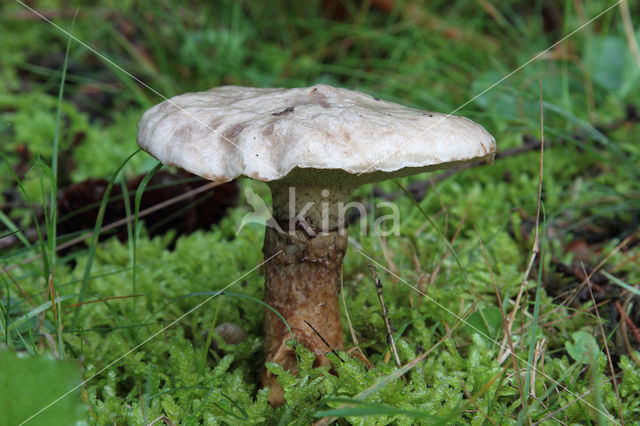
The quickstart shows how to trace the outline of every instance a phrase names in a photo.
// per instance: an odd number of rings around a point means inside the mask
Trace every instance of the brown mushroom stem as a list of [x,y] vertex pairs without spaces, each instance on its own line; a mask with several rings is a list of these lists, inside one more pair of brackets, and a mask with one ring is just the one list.
[[[307,186],[298,186],[293,190],[283,185],[272,184],[274,214],[280,227],[267,227],[263,249],[265,259],[275,257],[265,264],[265,302],[280,313],[286,320],[293,333],[293,337],[316,355],[315,366],[330,364],[325,354],[332,349],[342,349],[342,331],[338,301],[338,280],[342,263],[347,247],[347,233],[342,220],[344,216],[340,210],[351,190],[343,188],[325,189]],[[265,357],[267,362],[276,362],[294,374],[298,372],[295,351],[285,344],[291,337],[283,321],[269,309],[265,309],[264,327],[265,331]],[[263,367],[261,378],[263,386],[270,388],[269,402],[275,406],[284,403],[283,392],[275,377]],[[307,323],[312,325],[316,332]]]

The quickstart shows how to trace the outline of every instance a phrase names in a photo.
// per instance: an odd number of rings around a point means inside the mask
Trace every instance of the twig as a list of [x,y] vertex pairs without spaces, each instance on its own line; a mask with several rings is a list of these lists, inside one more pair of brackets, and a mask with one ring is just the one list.
[[104,298],[94,300],[86,301],[69,305],[65,308],[70,309],[79,306],[89,304],[103,302],[111,300],[141,297],[145,295],[143,294],[132,294],[134,295],[129,295],[115,296]]
[[640,366],[640,361],[635,354],[627,333],[627,324],[626,318],[627,320],[626,312],[622,308],[616,300],[616,307],[622,316],[624,312],[625,321],[621,322],[622,337],[624,341],[628,354],[635,363]]
[[635,34],[627,1],[626,0],[622,0],[619,4],[623,25],[625,32],[630,51],[639,68],[640,66],[640,49],[636,40]]
[[331,351],[334,355],[336,355],[343,363],[344,361],[337,352],[327,341],[308,321],[304,320],[304,321],[313,331],[322,341]]
[[[424,274],[422,269],[421,264],[417,250],[418,250],[411,239],[408,242],[411,251],[411,255],[414,267],[418,273],[418,277],[416,286],[422,291],[426,291],[425,287],[428,281],[429,276]],[[409,303],[411,308],[415,307],[413,301],[414,292],[411,292],[409,296]],[[422,298],[418,298],[418,306],[422,306],[421,305]]]
[[573,300],[577,297],[581,290],[594,275],[597,272],[618,252],[624,247],[628,245],[636,236],[640,231],[640,227],[638,227],[626,238],[612,249],[610,253],[605,256],[591,271],[580,284],[572,295],[568,296],[565,300],[554,308],[552,312],[562,308],[564,306],[569,306]]
[[44,339],[49,345],[50,350],[54,357],[59,360],[60,359],[58,354],[59,354],[57,346],[54,339],[53,339],[52,335],[46,332],[41,332],[44,337]]
[[[617,402],[620,421],[622,425],[624,425],[624,421],[621,404],[620,396],[617,384],[616,376],[613,365],[609,349],[606,335],[603,327],[601,318],[597,306],[593,306],[597,317],[600,330],[604,344],[610,370],[612,377],[612,382],[615,393],[617,398]],[[596,305],[596,301],[593,293],[591,283],[589,277],[587,277],[587,283],[590,295],[594,305]],[[583,264],[581,263],[582,268],[585,275],[587,275],[586,271]]]
[[344,291],[343,280],[343,272],[341,267],[340,274],[340,288],[342,299],[344,309],[351,336],[355,346],[358,347],[359,343],[354,329],[351,322],[346,303]]
[[356,351],[360,354],[356,357],[366,363],[368,369],[375,369],[374,365],[369,361],[359,345],[359,342],[352,324],[347,307],[344,290],[343,281],[343,272],[341,267],[340,276],[340,288],[343,305],[345,313],[351,336],[355,346],[347,351],[346,350],[347,354],[351,355],[351,353]]
[[[539,251],[539,239],[538,241],[541,199],[543,171],[544,137],[543,132],[541,141],[534,144],[529,144],[530,147],[536,147],[540,149],[540,167],[539,174],[538,197],[536,218],[535,227],[535,234],[534,243],[531,250],[531,255],[517,295],[514,303],[514,307],[508,318],[508,331],[503,339],[501,346],[502,349],[506,346],[507,338],[511,334],[516,315],[520,306],[520,303],[526,287],[528,279]],[[502,363],[506,359],[507,353],[503,352],[499,357],[499,361]]]
[[376,287],[378,298],[380,302],[382,309],[382,313],[387,332],[387,342],[390,346],[395,358],[396,363],[399,369],[402,365],[399,358],[399,357],[393,336],[393,328],[390,321],[387,308],[385,303],[384,303],[382,291],[382,285],[381,281],[378,276],[376,266],[372,264],[368,265],[372,275],[374,283]]
[[[211,182],[209,183],[152,206],[139,212],[138,217],[143,217],[157,211],[195,195],[218,186],[224,182]],[[135,219],[134,215],[129,216],[121,219],[104,226],[100,230],[100,234],[123,225],[129,222],[133,222]],[[56,251],[59,251],[63,249],[74,245],[92,237],[92,233],[88,233],[56,246]],[[10,265],[5,269],[10,270],[22,265],[27,264],[40,258],[42,255],[35,255],[20,262]]]
[[48,288],[50,293],[51,303],[53,311],[54,320],[57,324],[57,312],[56,305],[55,292],[53,280],[53,271],[49,274],[48,281]]
[[[542,201],[542,192],[544,161],[544,111],[542,97],[542,82],[541,75],[539,75],[539,91],[540,113],[540,143],[539,166],[539,174],[536,215],[534,241],[531,251],[531,255],[527,271],[523,278],[518,296],[519,298],[523,293],[524,289],[534,262],[540,252],[539,233],[539,226]],[[524,388],[520,391],[527,394],[527,398],[523,398],[521,402],[522,408],[526,414],[531,424],[531,417],[528,411],[528,400],[529,396],[536,397],[529,393],[528,387],[531,383],[531,367],[535,368],[532,364],[528,364]],[[535,342],[535,331],[537,326],[539,305],[539,287],[536,290],[536,297],[532,322],[531,337],[529,359],[532,361],[531,357],[535,348],[531,347]],[[514,315],[519,306],[519,299],[513,311]],[[521,327],[524,327],[524,317],[521,317]],[[512,327],[514,316],[508,325]],[[538,277],[538,286],[540,286],[540,277]],[[524,315],[524,308],[520,314]],[[524,337],[524,331],[522,328],[522,333]],[[541,266],[541,260],[538,261]],[[525,340],[523,336],[522,343]]]
[[394,262],[391,254],[389,250],[386,241],[386,237],[378,233],[377,238],[381,248],[383,256],[384,257],[389,269],[393,272],[391,279],[392,284],[396,284],[397,280],[394,275],[399,275],[399,270],[397,266]]
[[4,272],[10,279],[26,299],[32,306],[36,306],[35,304],[28,294],[21,287],[15,279],[10,273],[8,269],[3,265],[1,265],[2,269]]
[[619,303],[620,302],[616,301],[615,305],[620,315],[624,320],[631,330],[638,344],[640,344],[640,332],[635,325],[631,320],[625,311]]
[[544,362],[543,354],[547,343],[546,339],[543,337],[542,339],[536,342],[536,346],[534,351],[533,366],[531,376],[530,390],[529,392],[532,397],[536,398],[536,392],[535,388],[536,382],[536,374],[538,370],[538,361],[541,361],[541,365],[539,370],[542,371]]

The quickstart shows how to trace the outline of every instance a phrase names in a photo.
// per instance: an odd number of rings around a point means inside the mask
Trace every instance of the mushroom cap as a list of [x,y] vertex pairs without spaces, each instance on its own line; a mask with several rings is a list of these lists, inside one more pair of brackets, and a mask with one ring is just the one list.
[[318,84],[310,87],[289,89],[224,86],[201,92],[183,94],[164,101],[145,112],[138,125],[138,145],[163,163],[179,167],[208,179],[223,182],[244,176],[263,181],[279,180],[311,184],[321,182],[325,185],[354,185],[450,167],[458,163],[493,157],[496,150],[495,139],[481,126],[466,118],[413,109],[395,103],[383,101],[360,92]]

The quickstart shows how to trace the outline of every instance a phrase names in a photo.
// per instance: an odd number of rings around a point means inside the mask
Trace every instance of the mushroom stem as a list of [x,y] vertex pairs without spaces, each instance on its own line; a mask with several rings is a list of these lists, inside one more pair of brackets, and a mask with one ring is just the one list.
[[[342,263],[347,247],[347,232],[344,226],[344,203],[351,192],[350,188],[335,188],[327,189],[308,185],[292,187],[275,183],[271,185],[274,215],[279,226],[267,226],[263,249],[264,257],[269,258],[281,251],[278,255],[265,264],[265,302],[279,312],[286,320],[295,338],[316,355],[315,365],[326,365],[330,363],[324,354],[332,349],[342,349],[342,331],[338,298],[338,280]],[[298,372],[295,352],[285,344],[291,337],[283,321],[270,310],[265,309],[265,362],[276,362],[294,374]],[[284,401],[283,392],[275,377],[263,367],[261,377],[263,386],[270,388],[269,402],[274,406],[281,405]],[[317,334],[308,324],[316,328]]]

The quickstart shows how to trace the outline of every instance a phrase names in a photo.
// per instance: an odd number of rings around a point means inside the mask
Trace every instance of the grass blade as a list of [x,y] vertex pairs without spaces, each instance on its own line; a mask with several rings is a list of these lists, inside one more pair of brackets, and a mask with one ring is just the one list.
[[[136,295],[137,271],[137,248],[140,234],[139,217],[141,199],[145,189],[151,179],[160,169],[163,165],[162,163],[158,162],[150,172],[143,178],[136,191],[134,205],[134,228],[133,226],[134,234],[133,244],[132,265],[132,293]],[[136,312],[136,300],[135,297],[132,301],[133,312]]]
[[[60,83],[57,102],[55,125],[53,141],[53,150],[51,162],[51,172],[52,176],[49,205],[49,214],[44,216],[48,219],[46,225],[48,241],[48,250],[50,258],[49,262],[52,272],[54,268],[56,253],[55,247],[56,243],[57,204],[58,160],[58,156],[60,133],[60,126],[62,109],[62,105],[71,45],[72,38],[68,36]],[[71,25],[72,29],[77,15],[77,9]]]
[[[106,208],[113,185],[117,178],[120,172],[128,162],[132,158],[141,150],[139,148],[123,161],[113,174],[105,191],[96,220],[89,248],[87,263],[85,267],[82,283],[78,296],[78,303],[82,302],[86,293],[88,283],[98,241],[101,228],[105,213]],[[76,330],[80,310],[83,305],[79,305],[75,311],[71,325],[71,329]]]
[[1,235],[0,239],[12,235],[16,235],[16,238],[25,245],[28,249],[31,245],[28,240],[24,234],[6,214],[0,210],[0,221],[6,226],[10,233]]
[[630,285],[604,270],[601,270],[600,273],[602,274],[610,280],[615,284],[623,288],[633,294],[637,296],[640,296],[640,289],[637,288]]
[[[7,331],[9,332],[16,329],[16,328],[30,319],[35,317],[42,312],[52,307],[52,301],[48,301],[33,309],[24,315],[16,319],[7,327]],[[75,294],[70,294],[58,298],[55,300],[61,302],[72,298],[78,295]]]

